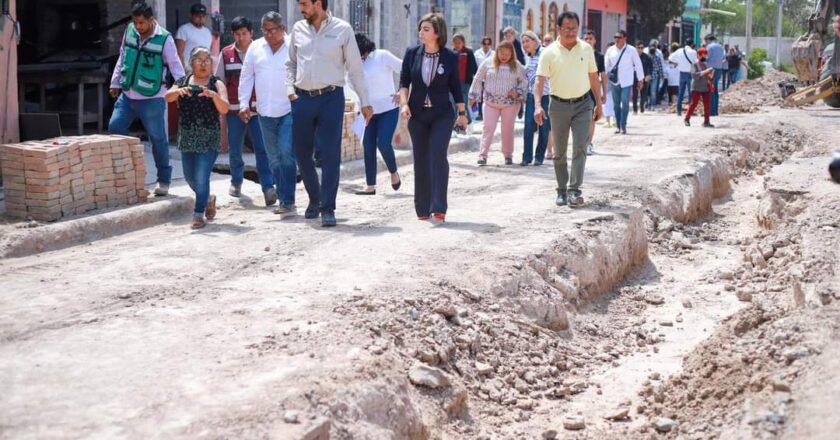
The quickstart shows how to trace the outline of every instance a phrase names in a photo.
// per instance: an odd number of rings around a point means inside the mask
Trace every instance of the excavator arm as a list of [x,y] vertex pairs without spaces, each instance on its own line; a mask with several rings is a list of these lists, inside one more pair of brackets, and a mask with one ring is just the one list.
[[836,17],[840,12],[840,0],[819,0],[813,13],[809,20],[809,33],[799,38],[792,47],[792,56],[799,80],[813,85],[785,97],[786,104],[799,106],[818,101],[823,98],[827,104],[835,108],[840,107],[840,37],[836,37]]

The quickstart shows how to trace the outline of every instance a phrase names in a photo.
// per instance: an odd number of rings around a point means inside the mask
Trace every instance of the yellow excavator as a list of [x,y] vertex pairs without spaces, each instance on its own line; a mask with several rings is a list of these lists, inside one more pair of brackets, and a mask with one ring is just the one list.
[[780,84],[787,104],[799,106],[815,102],[821,99],[829,106],[835,108],[840,108],[840,43],[835,37],[834,22],[835,18],[840,12],[840,0],[818,0],[815,9],[809,20],[809,32],[797,40],[792,47],[792,56],[799,81],[810,85],[798,91],[791,90],[792,86],[787,86]]

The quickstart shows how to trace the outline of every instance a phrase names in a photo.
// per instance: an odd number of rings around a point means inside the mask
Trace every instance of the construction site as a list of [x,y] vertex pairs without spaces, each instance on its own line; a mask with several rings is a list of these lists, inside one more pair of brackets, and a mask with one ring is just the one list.
[[[450,144],[449,209],[445,224],[417,220],[412,199],[415,190],[410,148],[397,148],[403,187],[394,192],[380,163],[378,196],[357,198],[352,191],[365,183],[360,157],[348,150],[342,170],[335,229],[300,216],[280,217],[262,205],[261,187],[247,181],[239,198],[227,196],[229,176],[213,173],[210,189],[218,196],[218,216],[202,230],[189,230],[193,198],[187,183],[174,181],[169,197],[151,197],[147,169],[154,168],[138,137],[95,134],[0,146],[4,191],[0,235],[0,439],[275,439],[279,440],[838,439],[840,419],[840,185],[828,173],[831,162],[840,176],[839,86],[834,45],[825,45],[821,63],[799,56],[800,76],[769,69],[761,79],[744,79],[722,92],[714,129],[685,126],[672,111],[631,114],[628,136],[616,135],[599,121],[595,133],[596,154],[587,158],[584,207],[556,206],[554,168],[503,165],[494,142],[488,166],[476,166],[479,134],[454,135]],[[522,152],[522,136],[516,136],[515,155]],[[297,200],[308,199],[299,183]]]

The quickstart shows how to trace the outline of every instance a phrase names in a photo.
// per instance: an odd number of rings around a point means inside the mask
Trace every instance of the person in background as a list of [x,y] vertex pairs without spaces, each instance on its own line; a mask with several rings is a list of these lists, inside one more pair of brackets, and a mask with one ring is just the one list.
[[669,61],[667,61],[670,54],[669,48],[667,46],[663,46],[660,50],[662,56],[661,60],[663,72],[663,75],[660,82],[660,88],[658,97],[658,101],[662,110],[666,111],[670,101],[667,100],[668,94],[669,77],[671,74],[671,66]]
[[644,52],[645,47],[643,41],[636,41],[636,49],[642,65],[643,77],[633,76],[637,84],[641,82],[641,87],[634,88],[632,94],[633,112],[634,116],[639,110],[644,113],[646,103],[649,97],[648,89],[651,83],[653,67],[653,58]]
[[729,86],[734,85],[739,79],[742,60],[741,54],[733,47],[731,47],[727,56],[726,60],[728,68]]
[[[370,103],[361,59],[353,30],[349,23],[336,17],[329,12],[328,0],[298,0],[298,6],[303,18],[294,25],[289,40],[289,58],[286,64],[287,79],[286,84],[289,99],[292,103],[292,139],[296,156],[305,187],[309,197],[309,204],[305,212],[305,219],[316,219],[320,214],[322,227],[333,227],[337,225],[335,213],[340,176],[341,148],[344,108],[344,86],[348,75],[360,101],[362,114],[367,124],[373,115],[373,109]],[[314,156],[316,143],[321,162],[321,174],[320,179],[315,167]]]
[[681,73],[678,67],[674,64],[669,61],[667,62],[668,68],[666,90],[668,97],[668,106],[675,103],[681,79]]
[[707,65],[707,59],[708,51],[704,46],[697,51],[698,61],[693,64],[691,73],[692,77],[692,83],[691,102],[687,113],[684,120],[685,126],[690,126],[690,120],[700,100],[703,99],[704,111],[704,120],[703,127],[711,128],[714,127],[710,122],[711,110],[711,92],[714,87],[712,83],[712,79],[714,74],[714,68]]
[[394,75],[400,73],[403,61],[385,49],[377,49],[375,44],[365,35],[361,33],[356,33],[355,38],[362,60],[365,79],[370,101],[373,108],[373,115],[365,129],[363,139],[366,187],[356,192],[357,195],[376,195],[377,153],[378,149],[390,174],[390,182],[393,189],[398,190],[401,186],[401,180],[397,170],[397,165],[392,142],[399,118],[399,112],[397,104],[399,100],[394,87]]
[[[597,39],[594,30],[586,30],[584,33],[584,41],[593,48],[596,61],[596,65],[598,69],[597,76],[599,81],[600,87],[601,104],[606,103],[607,89],[607,80],[605,70],[604,55],[598,50]],[[587,155],[591,155],[595,154],[593,142],[596,124],[592,123],[589,130],[587,149]],[[594,93],[590,92],[590,96],[594,102],[595,97]]]
[[[557,192],[556,205],[560,206],[581,207],[584,202],[581,189],[586,161],[586,143],[590,125],[600,119],[602,112],[600,89],[601,85],[597,76],[597,67],[592,46],[581,40],[578,36],[580,24],[579,16],[573,12],[563,12],[557,19],[555,26],[560,36],[557,44],[553,44],[542,54],[538,67],[538,78],[535,85],[536,102],[540,102],[545,80],[550,82],[551,103],[549,109],[549,115],[555,138],[555,150],[554,165],[557,182]],[[567,151],[570,132],[573,138],[573,154],[571,174],[568,171]],[[535,112],[534,118],[538,124],[542,124],[545,116],[545,109],[540,105]],[[591,98],[590,91],[594,93],[595,99]]]
[[[525,73],[528,80],[528,93],[525,108],[523,154],[520,166],[527,166],[533,161],[535,167],[544,163],[550,128],[550,122],[546,121],[539,127],[533,117],[535,109],[534,87],[535,85],[537,68],[541,54],[544,50],[537,35],[530,31],[526,31],[522,34],[521,39],[528,63],[525,68]],[[546,82],[543,92],[541,104],[543,108],[547,108],[549,104],[549,86]],[[536,131],[537,138],[536,157],[534,153],[534,135]]]
[[[402,63],[399,91],[402,117],[407,119],[414,157],[415,187],[414,205],[419,221],[432,219],[436,222],[444,222],[448,207],[447,198],[449,174],[448,148],[453,128],[453,121],[465,128],[467,124],[466,111],[458,75],[458,54],[447,48],[446,23],[442,15],[431,13],[423,16],[418,23],[420,45],[407,49]],[[457,104],[457,121],[453,113],[450,97]]]
[[[550,129],[549,130],[548,135],[548,139],[546,149],[546,153],[545,160],[553,160],[554,142],[554,138]],[[547,32],[542,38],[543,47],[548,47],[557,40],[553,32]],[[545,122],[543,123],[548,123],[550,127],[549,118],[545,118]]]
[[[178,56],[183,64],[185,57],[191,53],[192,49],[199,46],[207,48],[211,47],[212,41],[212,32],[205,26],[206,20],[206,6],[200,3],[196,3],[191,6],[190,11],[190,21],[180,26],[177,31],[175,37],[175,41],[178,52]],[[190,67],[186,64],[187,73],[190,73]]]
[[608,50],[605,56],[605,68],[608,73],[615,71],[615,78],[610,80],[610,89],[614,104],[614,109],[617,126],[615,134],[628,134],[626,129],[630,106],[631,89],[636,88],[640,91],[643,87],[645,75],[643,69],[642,62],[637,51],[626,43],[627,36],[625,30],[618,30],[614,36],[616,44]]
[[[614,122],[613,120],[615,116],[615,107],[611,92],[610,83],[608,79],[608,75],[605,71],[604,76],[606,83],[606,98],[602,100],[606,103],[603,106],[603,113],[605,120],[605,127],[609,128],[618,127],[617,121]],[[607,51],[616,44],[613,42],[609,42],[607,46]]]
[[655,111],[655,109],[659,104],[659,99],[661,87],[660,86],[664,78],[664,59],[662,53],[659,49],[659,42],[656,40],[652,40],[644,52],[650,56],[652,65],[651,78],[650,82],[648,85],[648,107],[649,111]]
[[212,74],[212,59],[209,49],[199,46],[194,48],[190,54],[189,61],[193,73],[179,79],[165,94],[167,102],[178,102],[179,123],[178,130],[178,142],[185,179],[195,194],[195,204],[191,228],[196,229],[204,228],[207,220],[213,220],[216,215],[216,197],[210,193],[210,176],[221,145],[220,114],[226,114],[229,109],[226,88],[224,82]]
[[553,33],[551,32],[547,32],[542,38],[542,43],[543,47],[547,47],[549,46],[556,40]]
[[[139,118],[151,141],[154,160],[157,171],[157,187],[153,190],[156,196],[167,196],[171,180],[172,168],[169,163],[170,158],[169,143],[166,131],[166,103],[164,97],[166,93],[165,79],[168,71],[176,80],[185,76],[185,71],[178,56],[176,45],[170,34],[155,21],[152,7],[144,3],[135,3],[131,11],[132,21],[128,26],[122,40],[119,55],[111,80],[109,94],[116,100],[107,131],[114,134],[127,135],[130,126],[135,119]],[[141,53],[145,62],[138,63]]]
[[265,148],[263,137],[258,118],[253,118],[246,123],[239,116],[241,106],[249,107],[251,111],[256,112],[256,93],[252,94],[250,102],[240,105],[238,94],[242,67],[246,53],[252,43],[253,35],[252,22],[245,17],[240,16],[233,19],[231,23],[231,27],[234,43],[222,49],[215,76],[224,79],[230,105],[229,110],[225,118],[227,124],[228,151],[231,176],[231,184],[228,195],[239,198],[244,178],[245,165],[242,154],[246,130],[250,132],[260,182],[267,207],[275,203],[277,199],[271,170]]
[[514,145],[514,123],[521,106],[527,95],[528,81],[525,75],[525,68],[516,61],[513,44],[505,40],[496,47],[493,61],[483,63],[475,77],[479,82],[483,82],[483,88],[473,86],[469,93],[470,104],[475,103],[483,94],[484,106],[483,112],[485,116],[478,165],[482,166],[486,165],[488,153],[500,118],[501,122],[502,143],[501,147],[506,165],[511,165]]
[[[494,55],[494,51],[492,47],[492,39],[488,36],[483,36],[481,43],[481,48],[475,52],[476,63],[479,67],[486,59],[492,59]],[[479,121],[483,120],[483,113],[482,109],[483,101],[479,101],[477,104],[476,109],[470,109],[476,112],[477,110],[477,115],[475,119]]]
[[[730,84],[730,80],[728,64],[728,60],[724,58],[723,66],[722,64],[723,72],[721,79],[721,91],[727,90]],[[723,45],[725,57],[727,59],[730,51],[730,46],[728,43]]]
[[697,54],[694,48],[694,43],[692,39],[687,39],[684,48],[672,50],[669,60],[673,66],[677,68],[680,73],[679,90],[678,90],[676,110],[678,116],[682,115],[682,106],[683,98],[687,92],[691,92],[691,73],[693,64],[697,61]]
[[515,56],[518,61],[521,65],[525,65],[526,63],[524,52],[520,42],[517,38],[517,31],[513,27],[509,26],[503,30],[503,35],[505,40],[513,45],[515,52]]
[[[466,46],[464,34],[457,33],[452,37],[453,49],[459,56],[459,77],[461,81],[464,99],[465,103],[467,100],[467,96],[472,85],[474,77],[478,69],[477,61],[473,50]],[[471,110],[467,107],[467,115],[468,123],[472,122]]]
[[714,34],[710,34],[705,37],[706,47],[708,52],[706,64],[715,70],[712,80],[713,89],[711,92],[711,116],[718,116],[719,104],[719,87],[721,78],[728,69],[724,66],[726,54],[723,47],[718,43]]
[[286,78],[286,65],[290,48],[285,33],[286,28],[282,16],[273,10],[263,15],[261,22],[261,29],[264,36],[252,43],[243,61],[238,91],[239,102],[251,102],[255,94],[257,114],[252,114],[250,106],[242,106],[239,111],[239,116],[243,122],[250,125],[252,118],[257,118],[264,141],[268,164],[271,171],[273,186],[264,192],[267,207],[279,199],[279,203],[274,212],[279,215],[294,215],[297,210],[295,203],[296,161],[292,141],[292,108],[283,84]]

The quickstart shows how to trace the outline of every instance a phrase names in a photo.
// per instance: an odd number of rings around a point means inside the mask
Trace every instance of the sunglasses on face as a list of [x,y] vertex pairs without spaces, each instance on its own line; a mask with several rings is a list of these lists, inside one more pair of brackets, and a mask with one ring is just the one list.
[[619,40],[624,38],[625,37],[621,36],[618,35],[614,37],[614,39]]

